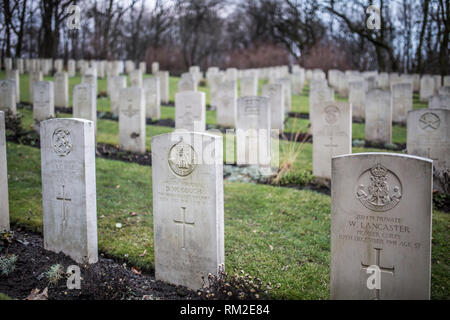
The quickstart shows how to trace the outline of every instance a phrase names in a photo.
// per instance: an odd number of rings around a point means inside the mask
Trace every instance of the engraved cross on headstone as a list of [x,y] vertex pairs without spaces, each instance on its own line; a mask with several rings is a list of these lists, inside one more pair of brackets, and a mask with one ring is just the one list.
[[130,117],[130,118],[139,112],[137,110],[133,110],[132,105],[131,103],[128,104],[128,108],[127,110],[123,110],[122,113],[128,117]]
[[[395,268],[394,266],[390,267],[382,267],[380,264],[381,248],[374,248],[376,251],[376,260],[375,265],[379,267],[381,273],[387,273],[393,275],[394,275]],[[377,300],[379,300],[380,299],[380,295],[381,289],[375,289],[376,291],[374,299]],[[370,265],[371,264],[365,264],[362,262],[361,261],[361,266],[363,270],[367,270]]]
[[329,147],[330,149],[329,148],[330,152],[330,154],[332,157],[333,149],[334,148],[339,146],[337,144],[333,144],[333,136],[329,136],[330,140],[330,143],[329,144],[325,144],[325,147]]
[[62,201],[62,217],[63,215],[62,224],[64,228],[66,224],[66,201],[71,201],[71,198],[67,198],[65,192],[65,187],[66,186],[62,185],[62,195],[63,196],[59,197],[57,195],[56,200]]
[[182,220],[172,220],[177,224],[181,224],[182,226],[182,240],[183,246],[182,244],[182,249],[185,249],[185,227],[186,225],[190,225],[194,226],[195,224],[194,222],[190,222],[186,221],[186,217],[185,215],[186,211],[186,207],[181,207],[182,211]]

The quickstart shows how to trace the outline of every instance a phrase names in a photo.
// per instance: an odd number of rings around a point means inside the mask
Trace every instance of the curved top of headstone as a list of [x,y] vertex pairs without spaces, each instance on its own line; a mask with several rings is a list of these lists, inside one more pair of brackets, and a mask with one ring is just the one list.
[[416,160],[423,161],[431,163],[433,163],[433,160],[427,158],[410,155],[393,153],[383,152],[365,152],[363,153],[357,153],[342,155],[336,156],[332,158],[332,160],[340,158],[360,157],[373,156],[383,156],[397,158],[411,159]]

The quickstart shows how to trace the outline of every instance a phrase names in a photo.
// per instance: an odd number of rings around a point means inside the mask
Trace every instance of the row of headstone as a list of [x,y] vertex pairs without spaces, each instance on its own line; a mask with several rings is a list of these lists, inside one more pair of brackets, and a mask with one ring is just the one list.
[[[332,159],[331,229],[331,299],[430,299],[432,194],[432,160],[395,154],[371,153],[338,156]],[[155,273],[157,279],[195,289],[200,288],[208,274],[216,274],[224,264],[224,217],[222,137],[204,133],[177,132],[152,137],[153,189],[153,203],[155,251]],[[95,263],[98,259],[95,172],[95,130],[92,121],[76,119],[50,119],[41,124],[41,150],[44,246],[48,250],[65,253],[79,263]],[[0,113],[0,154],[6,160],[3,111]],[[2,204],[0,217],[3,229],[9,229],[7,205]],[[0,187],[7,191],[6,168],[0,170]],[[0,200],[4,201],[6,192],[0,192]],[[335,119],[335,111],[328,118]],[[347,123],[352,117],[347,115]]]
[[[128,60],[124,61],[118,60],[111,61],[101,60],[87,60],[81,59],[77,60],[71,59],[67,59],[67,72],[69,77],[74,77],[78,70],[82,76],[89,69],[95,69],[98,78],[103,78],[106,76],[117,76],[125,72],[129,74],[136,69],[134,61]],[[64,66],[64,59],[25,59],[19,58],[15,59],[9,58],[4,58],[4,67],[6,71],[17,69],[20,74],[35,72],[42,72],[46,77],[52,73],[50,72],[59,73],[65,71]],[[145,62],[139,62],[137,69],[143,73],[147,73],[147,66]],[[155,74],[159,71],[159,66],[158,62],[152,62],[152,73]]]

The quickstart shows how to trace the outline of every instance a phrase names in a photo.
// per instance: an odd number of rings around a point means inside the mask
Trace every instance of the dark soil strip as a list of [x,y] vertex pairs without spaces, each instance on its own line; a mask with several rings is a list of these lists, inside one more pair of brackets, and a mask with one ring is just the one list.
[[101,143],[97,143],[96,151],[96,155],[99,157],[109,159],[135,163],[142,165],[151,166],[152,164],[151,152],[145,152],[144,154],[140,154],[121,150],[115,146],[107,144]]
[[[4,256],[13,254],[17,256],[14,271],[8,275],[0,275],[0,292],[17,299],[24,299],[29,296],[32,290],[37,288],[41,292],[48,287],[48,300],[113,300],[130,299],[134,300],[141,299],[197,299],[198,295],[185,287],[175,286],[155,280],[154,274],[147,274],[140,270],[116,262],[100,254],[98,263],[88,265],[78,264],[62,253],[57,254],[43,249],[43,241],[40,235],[23,231],[19,228],[13,231],[13,238],[6,240],[0,240],[0,254]],[[69,265],[79,265],[81,273],[81,289],[67,289],[67,277],[63,274],[61,279],[54,284],[50,284],[46,273],[57,264],[61,265],[61,270],[65,273]]]

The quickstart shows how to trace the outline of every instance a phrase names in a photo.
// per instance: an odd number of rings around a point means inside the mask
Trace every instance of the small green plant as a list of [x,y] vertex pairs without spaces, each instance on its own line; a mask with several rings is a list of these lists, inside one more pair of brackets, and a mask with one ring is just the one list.
[[203,278],[204,284],[202,289],[198,291],[198,296],[204,299],[217,300],[225,300],[229,299],[234,300],[238,299],[243,300],[252,300],[266,298],[269,290],[272,290],[270,284],[264,285],[261,279],[244,273],[243,269],[240,274],[232,276],[225,272],[223,266],[221,266],[217,275],[208,274],[207,284]]
[[5,275],[6,276],[12,273],[15,269],[15,264],[17,260],[17,256],[15,255],[10,255],[9,257],[5,256],[6,257],[0,257],[0,269],[1,275]]
[[[292,139],[292,132],[291,135],[291,139],[288,139],[294,142],[288,144],[287,150],[284,150],[283,144],[279,144],[282,148],[280,155],[280,165],[277,176],[272,180],[274,184],[279,184],[283,176],[292,171],[295,162],[300,153],[303,146],[308,137],[308,134],[304,134],[303,140],[299,143],[297,142],[302,133],[299,129],[295,134],[294,139]],[[295,129],[297,122],[298,118],[295,116],[293,126]]]
[[64,276],[65,272],[64,274],[63,267],[59,264],[55,264],[50,267],[50,268],[45,274],[49,282],[49,283],[54,285],[58,283]]
[[288,185],[305,186],[313,182],[314,178],[314,177],[310,171],[303,170],[299,172],[286,172],[280,176],[276,183],[273,181],[274,184],[281,185]]

